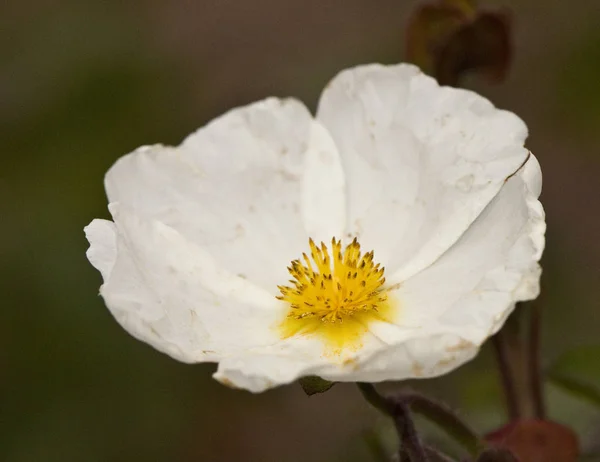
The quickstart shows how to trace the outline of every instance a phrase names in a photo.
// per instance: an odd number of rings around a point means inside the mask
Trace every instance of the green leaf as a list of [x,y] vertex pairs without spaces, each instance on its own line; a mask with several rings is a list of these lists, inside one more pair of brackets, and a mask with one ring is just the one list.
[[594,405],[600,408],[600,345],[580,347],[563,354],[547,371],[547,376],[551,382],[570,394],[585,400]]
[[328,381],[316,376],[310,376],[299,379],[299,382],[305,393],[309,396],[320,393],[324,393],[334,386],[336,382]]

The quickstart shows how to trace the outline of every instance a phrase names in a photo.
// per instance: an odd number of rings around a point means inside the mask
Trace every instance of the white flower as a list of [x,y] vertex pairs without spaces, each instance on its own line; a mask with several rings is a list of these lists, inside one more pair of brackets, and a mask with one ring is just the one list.
[[223,383],[257,392],[312,374],[335,381],[376,381],[435,376],[448,372],[473,357],[482,343],[499,329],[517,301],[535,298],[539,290],[539,260],[544,246],[545,218],[540,202],[541,174],[537,159],[523,147],[528,129],[516,115],[496,108],[474,92],[443,87],[411,65],[369,65],[343,71],[324,89],[315,118],[298,100],[271,98],[228,112],[191,135],[179,147],[146,146],[118,160],[106,175],[105,184],[113,221],[95,220],[85,229],[90,245],[87,256],[105,280],[100,292],[115,318],[130,334],[183,362],[219,362],[215,378]]

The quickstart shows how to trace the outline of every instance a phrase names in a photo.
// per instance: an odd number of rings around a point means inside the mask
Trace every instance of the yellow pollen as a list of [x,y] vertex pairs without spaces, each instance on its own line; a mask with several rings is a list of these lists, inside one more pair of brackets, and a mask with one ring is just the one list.
[[384,268],[374,261],[374,251],[361,254],[360,245],[356,238],[343,251],[341,241],[333,238],[331,242],[331,253],[324,243],[318,246],[310,239],[310,258],[305,252],[301,259],[292,261],[288,269],[293,278],[289,281],[291,285],[277,286],[282,294],[276,298],[289,303],[290,308],[286,318],[280,326],[282,336],[286,338],[295,335],[317,335],[331,347],[331,353],[338,354],[345,348],[357,349],[361,344],[361,338],[367,332],[370,322],[377,320],[390,322],[396,311],[384,286]]

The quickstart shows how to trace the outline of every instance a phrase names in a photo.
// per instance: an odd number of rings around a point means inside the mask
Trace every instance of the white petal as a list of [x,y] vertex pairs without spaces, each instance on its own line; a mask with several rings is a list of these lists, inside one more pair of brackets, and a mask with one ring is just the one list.
[[107,220],[95,219],[84,229],[86,237],[90,244],[90,246],[86,253],[87,257],[94,267],[101,273],[104,280],[106,280],[110,274],[116,260],[117,251],[116,246],[116,239],[114,223]]
[[340,156],[334,143],[326,129],[320,124],[315,122],[312,129],[310,147],[306,153],[305,168],[302,185],[303,194],[302,201],[302,214],[305,228],[309,236],[317,242],[329,242],[332,237],[341,237],[344,231],[346,221],[345,182]]
[[[111,203],[110,208],[115,220],[112,239],[116,242],[116,260],[110,272],[103,273],[104,281],[101,291],[107,305],[115,317],[131,334],[179,360],[189,362],[214,361],[225,355],[254,346],[271,343],[279,339],[272,327],[288,309],[268,292],[218,267],[208,253],[195,244],[188,241],[176,230],[160,222],[141,219],[125,207]],[[97,254],[98,243],[93,239],[90,254]],[[95,221],[89,228],[94,229],[98,226]]]
[[[538,162],[522,147],[527,131],[520,119],[471,92],[441,87],[412,66],[372,66],[342,71],[322,94],[316,123],[302,104],[292,100],[270,99],[231,111],[198,131],[176,148],[158,146],[143,148],[119,160],[107,175],[105,182],[115,223],[95,219],[85,230],[91,245],[87,256],[105,279],[100,291],[113,315],[131,334],[184,362],[218,361],[217,380],[256,392],[311,374],[338,381],[375,381],[439,375],[472,358],[483,341],[500,327],[517,301],[534,298],[539,290],[539,261],[544,245],[544,212],[537,199],[542,185]],[[371,323],[360,348],[346,350],[339,356],[325,354],[319,339],[298,336],[282,340],[277,327],[290,307],[274,298],[276,287],[287,279],[286,266],[305,251],[308,235],[318,240],[358,236],[364,250],[375,250],[398,299],[402,315],[397,323]]]
[[[303,185],[310,188],[310,175],[331,176],[333,187],[343,181],[336,170],[335,153],[326,152],[332,144],[326,135],[311,136],[313,120],[307,109],[298,101],[272,98],[233,110],[216,119],[189,137],[177,148],[157,146],[143,148],[120,159],[106,175],[106,189],[111,202],[118,202],[129,207],[142,217],[160,221],[181,233],[186,239],[199,245],[215,258],[222,267],[271,291],[288,279],[286,268],[291,260],[299,257],[306,248],[308,236],[302,220],[307,217],[312,228],[319,217],[331,216],[326,227],[343,228],[343,223],[335,223],[340,211],[327,214],[326,206],[336,206],[340,202],[339,193],[326,203],[320,204],[302,191]],[[335,193],[335,188],[329,190],[317,187],[316,191]],[[314,157],[327,153],[327,159],[319,160]],[[309,164],[305,165],[307,149]]]
[[327,361],[322,357],[322,347],[318,342],[301,339],[294,339],[290,341],[281,342],[270,347],[250,350],[243,353],[225,358],[219,362],[218,369],[214,376],[216,380],[231,387],[245,389],[257,393],[281,385],[290,383],[300,377],[312,375],[318,375],[322,366],[327,365]]
[[379,381],[438,376],[452,370],[472,358],[486,338],[496,332],[513,308],[516,301],[534,299],[539,293],[539,259],[544,246],[544,214],[538,199],[541,184],[541,173],[536,159],[532,155],[525,166],[505,183],[501,190],[454,246],[432,265],[403,283],[394,293],[401,305],[402,315],[398,325],[379,323],[370,326],[370,335],[365,337],[363,348],[339,360],[325,357],[320,353],[322,346],[315,340],[293,339],[233,356],[221,362],[215,378],[227,384],[256,392],[292,381],[305,375],[317,375],[326,379],[340,381]]
[[532,155],[526,166],[507,181],[502,189],[455,245],[431,266],[401,284],[397,294],[412,325],[421,317],[423,329],[455,334],[478,346],[499,328],[514,307],[515,302],[535,298],[539,293],[539,261],[544,245],[545,222],[543,209],[537,198],[541,181],[541,173],[536,159]]
[[316,341],[297,339],[227,357],[220,362],[214,378],[227,385],[236,388],[242,388],[257,393],[276,386],[290,383],[302,377],[315,375],[328,380],[346,382],[374,382],[431,377],[443,374],[459,366],[473,357],[479,351],[477,346],[453,334],[433,334],[420,337],[411,337],[407,331],[407,336],[401,335],[397,344],[386,344],[378,341],[372,336],[365,338],[365,347],[342,360],[322,356],[322,346]]
[[315,375],[329,380],[350,382],[363,381],[373,382],[440,375],[458,366],[475,355],[479,347],[454,334],[425,331],[419,328],[398,326],[382,323],[363,336],[361,348],[343,351],[340,355],[324,354],[323,344],[317,338],[303,337],[294,337],[266,346],[245,351],[223,359],[220,363],[214,377],[226,385],[258,392],[277,386],[290,383],[301,377]]
[[383,348],[368,356],[357,363],[356,371],[350,373],[351,380],[375,382],[390,380],[401,380],[415,378],[426,378],[438,376],[449,372],[473,358],[479,350],[477,346],[454,334],[433,334],[422,337],[417,336],[398,344],[391,345],[387,348]]
[[512,113],[495,109],[491,103],[473,92],[438,86],[434,80],[422,74],[416,67],[408,65],[387,66],[369,65],[343,71],[325,88],[320,101],[316,118],[329,130],[340,152],[346,178],[348,201],[348,233],[358,236],[364,249],[376,249],[376,256],[388,270],[388,280],[402,281],[433,262],[456,241],[497,193],[506,179],[522,165],[528,154],[523,144],[527,131],[522,121]]

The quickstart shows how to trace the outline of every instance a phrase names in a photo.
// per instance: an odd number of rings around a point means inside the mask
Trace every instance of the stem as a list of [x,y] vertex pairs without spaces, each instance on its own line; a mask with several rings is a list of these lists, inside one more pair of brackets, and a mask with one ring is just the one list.
[[[408,431],[414,431],[414,425],[410,417],[409,408],[414,412],[423,416],[436,424],[473,456],[475,456],[485,448],[485,444],[476,432],[466,424],[447,406],[417,393],[403,393],[397,396],[387,398],[378,393],[373,385],[368,383],[357,383],[360,391],[368,402],[383,413],[394,418],[396,424],[400,432],[398,416],[410,420],[411,427]],[[406,439],[401,436],[402,441]]]
[[529,381],[532,398],[535,418],[545,419],[545,406],[543,392],[543,383],[541,369],[541,354],[540,350],[541,346],[541,330],[542,306],[539,300],[531,303],[531,312],[529,330],[528,346],[529,372]]
[[369,383],[359,382],[358,381],[357,385],[360,391],[364,397],[371,405],[379,410],[383,413],[389,416],[393,416],[394,409],[393,408],[393,404],[386,398],[379,394],[373,385]]
[[397,456],[392,459],[393,462],[411,462],[411,459],[403,444],[401,447]]
[[401,443],[400,460],[408,462],[428,462],[428,460],[413,423],[407,404],[403,402],[397,402],[380,394],[372,384],[359,382],[357,385],[362,394],[370,404],[385,414],[393,418]]
[[520,416],[519,408],[514,375],[510,365],[505,335],[501,329],[496,335],[492,337],[492,345],[493,345],[505,398],[508,416],[510,420],[517,420]]
[[429,446],[425,446],[424,448],[427,455],[430,461],[431,462],[455,462],[455,461],[446,455]]
[[394,405],[394,420],[399,437],[402,442],[402,450],[408,455],[408,459],[412,462],[428,462],[428,458],[418,435],[408,407],[405,403],[401,402]]
[[473,456],[477,455],[485,448],[485,444],[481,439],[479,435],[457,416],[452,409],[443,403],[437,402],[417,393],[407,393],[401,395],[400,399],[409,404],[414,413],[420,414],[436,424]]
[[411,462],[411,459],[403,444],[402,446],[399,453],[399,462]]
[[[544,409],[542,381],[540,365],[540,337],[541,305],[533,306],[530,302],[526,305],[520,303],[516,311],[507,321],[505,325],[493,338],[493,344],[495,348],[507,404],[508,413],[511,420],[537,418],[544,415]],[[522,327],[527,326],[528,330],[524,337]]]

